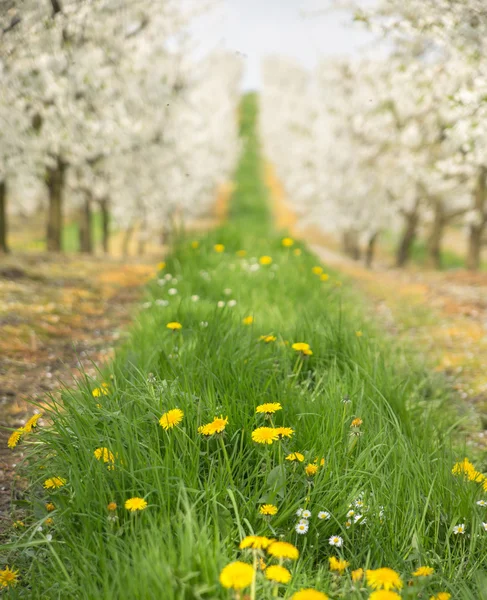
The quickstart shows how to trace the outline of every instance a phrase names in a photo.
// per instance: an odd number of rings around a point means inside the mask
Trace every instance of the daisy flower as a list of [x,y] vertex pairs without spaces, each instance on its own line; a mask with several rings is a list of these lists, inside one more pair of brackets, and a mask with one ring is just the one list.
[[476,504],[482,507],[487,507],[487,501],[483,500],[480,500],[476,502]]
[[487,522],[483,522],[482,521],[481,526],[484,530],[485,531],[487,531]]
[[176,295],[178,294],[178,290],[175,288],[171,288],[168,290],[168,294],[172,296]]
[[220,308],[226,307],[225,306],[225,301],[218,301],[217,303],[217,307]]
[[178,408],[170,410],[162,415],[159,421],[160,426],[167,430],[172,428],[178,425],[182,421],[184,414],[182,410]]
[[343,539],[339,536],[331,536],[328,541],[331,546],[334,546],[339,548],[343,546]]
[[318,514],[318,519],[323,520],[327,520],[331,518],[331,516],[329,512],[324,511],[320,511]]
[[302,518],[307,519],[311,518],[312,514],[310,510],[306,509],[302,511]]
[[466,530],[465,524],[460,524],[453,527],[453,533],[457,535],[460,534],[465,534],[465,530]]
[[299,517],[301,517],[304,509],[302,508],[298,508],[297,512],[296,510],[296,515]]
[[251,584],[254,577],[254,570],[252,566],[246,563],[239,561],[235,561],[224,567],[220,574],[219,580],[222,586],[228,589],[240,590],[246,588]]
[[309,522],[303,519],[295,526],[295,531],[299,534],[305,534],[307,533],[309,529]]

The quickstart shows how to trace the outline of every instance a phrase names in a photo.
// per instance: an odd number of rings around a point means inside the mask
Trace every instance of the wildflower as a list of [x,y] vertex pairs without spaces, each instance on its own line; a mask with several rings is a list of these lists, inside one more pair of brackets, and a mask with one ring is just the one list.
[[329,280],[329,275],[325,273],[322,273],[320,276],[320,280],[324,282]]
[[109,468],[113,468],[113,465],[115,458],[113,454],[109,449],[104,447],[100,447],[100,448],[95,449],[94,454],[95,458],[100,461],[102,461],[109,464]]
[[241,258],[245,257],[247,253],[246,250],[240,250],[236,252],[237,256]]
[[304,455],[298,452],[293,452],[295,453],[290,453],[287,457],[286,455],[286,460],[293,462],[295,461],[302,462],[304,461]]
[[19,520],[18,520],[13,523],[13,527],[17,529],[24,527],[25,527],[25,523]]
[[92,396],[95,397],[99,397],[102,395],[108,395],[109,391],[108,392],[108,387],[102,384],[101,387],[98,387],[92,390]]
[[487,531],[487,522],[483,522],[482,521],[481,526],[484,530],[485,531]]
[[416,571],[412,573],[413,576],[418,577],[423,577],[432,575],[434,573],[434,569],[431,567],[425,566],[421,566],[423,567],[419,567]]
[[300,255],[301,257],[302,252],[303,251],[299,248],[296,248],[293,252],[294,255],[299,257]]
[[366,576],[367,584],[373,589],[377,590],[381,589],[388,590],[395,589],[399,590],[403,588],[403,583],[398,573],[390,568],[385,567],[374,570],[366,570]]
[[225,301],[218,301],[217,303],[217,307],[220,308],[226,307],[225,306]]
[[303,519],[307,519],[311,518],[312,514],[310,510],[306,509],[304,510],[303,510],[301,515]]
[[3,570],[0,570],[0,588],[4,588],[11,587],[15,586],[18,580],[18,574],[19,572],[9,568],[7,565]]
[[338,547],[338,548],[343,546],[343,539],[339,536],[331,536],[328,541],[330,545]]
[[292,349],[293,349],[298,352],[302,352],[302,355],[309,356],[313,354],[312,350],[310,348],[309,344],[301,342],[296,343],[292,344]]
[[225,246],[222,244],[215,244],[214,247],[215,252],[220,253],[224,252]]
[[462,475],[466,476],[468,480],[477,482],[481,482],[485,480],[485,476],[481,473],[477,471],[472,463],[466,458],[462,462],[456,463],[452,469],[452,473],[455,475]]
[[250,325],[252,324],[254,320],[253,316],[246,316],[242,321],[243,324],[246,325]]
[[440,592],[434,596],[432,596],[431,595],[430,600],[450,600],[452,596],[451,595],[450,593],[446,592]]
[[272,257],[266,255],[259,257],[259,263],[262,265],[270,265],[272,262],[273,261]]
[[161,262],[159,263],[158,263],[157,267],[158,271],[159,271],[163,270],[166,266],[166,263],[165,262]]
[[24,428],[25,432],[29,433],[30,432],[37,427],[39,419],[42,417],[42,413],[36,413],[28,420],[24,426]]
[[465,524],[460,524],[453,527],[453,533],[457,535],[460,534],[464,534],[466,529]]
[[319,466],[324,466],[325,462],[325,459],[323,458],[316,457],[314,461],[314,464],[318,464],[319,462]]
[[267,427],[262,427],[255,429],[252,433],[252,440],[257,443],[271,445],[274,441],[279,440],[277,432],[275,428]]
[[347,529],[349,529],[351,527],[352,523],[350,520],[347,520],[345,523],[346,530]]
[[173,296],[178,294],[178,290],[175,288],[169,288],[168,293],[169,295]]
[[325,594],[319,591],[312,589],[302,589],[294,594],[291,598],[291,600],[329,600],[329,597]]
[[351,423],[350,427],[359,427],[363,424],[363,420],[360,418],[354,418]]
[[287,542],[283,541],[276,541],[269,546],[267,551],[270,555],[275,557],[284,559],[297,560],[299,556],[299,552],[297,548],[293,545]]
[[62,487],[66,484],[66,479],[61,477],[53,477],[45,480],[43,485],[45,489],[56,489]]
[[231,308],[235,306],[236,306],[237,302],[235,299],[233,299],[228,301],[227,306]]
[[250,585],[254,577],[254,568],[250,565],[239,561],[235,561],[224,567],[220,574],[220,582],[223,587],[238,590],[244,589]]
[[312,477],[313,476],[317,473],[318,469],[318,466],[314,464],[309,463],[305,468],[305,472],[308,477]]
[[272,335],[263,335],[259,337],[260,341],[264,341],[266,343],[270,343],[276,341],[276,336]]
[[358,568],[360,569],[353,570],[351,574],[352,580],[353,582],[357,582],[361,580],[363,578],[364,574],[364,570],[362,568]]
[[198,433],[201,433],[202,435],[209,436],[219,433],[222,433],[225,429],[225,428],[228,423],[228,417],[224,418],[222,416],[218,417],[215,417],[213,421],[209,423],[198,428]]
[[127,499],[125,503],[125,508],[128,510],[132,512],[141,511],[147,508],[147,503],[145,499],[138,497],[132,497],[134,498]]
[[262,557],[260,557],[258,563],[258,568],[262,571],[264,571],[265,570],[267,566],[265,562]]
[[45,524],[48,526],[50,526],[54,524],[54,520],[50,517],[45,520]]
[[298,534],[302,534],[303,535],[307,533],[309,528],[309,525],[307,520],[303,519],[295,526],[295,530]]
[[50,502],[49,502],[45,504],[45,507],[48,512],[50,512],[54,511],[56,507],[55,507],[54,503]]
[[325,511],[320,511],[318,514],[318,519],[323,520],[329,520],[331,517],[330,513]]
[[111,512],[113,512],[117,509],[117,505],[116,503],[112,501],[107,506],[107,510]]
[[483,500],[480,500],[476,502],[476,504],[482,507],[487,507],[487,501]]
[[169,322],[165,327],[171,330],[174,331],[182,329],[182,325],[178,322]]
[[265,403],[256,407],[256,413],[264,413],[268,415],[270,415],[280,410],[282,410],[282,407],[280,403],[277,402],[273,403]]
[[355,511],[353,510],[349,510],[346,515],[347,517],[348,518],[353,517],[355,515]]
[[191,296],[191,300],[194,302],[198,302],[200,298],[197,294]]
[[7,445],[9,449],[13,449],[17,446],[25,432],[24,428],[21,427],[13,432],[10,436],[8,440]]
[[167,430],[172,428],[178,425],[182,421],[184,414],[182,410],[178,408],[176,408],[168,411],[162,415],[159,421],[160,426]]
[[356,337],[359,338],[363,336],[363,332],[359,330],[355,332]]
[[350,563],[348,561],[331,556],[330,558],[329,556],[329,562],[330,570],[333,571],[337,572],[341,574],[347,569]]
[[239,548],[242,549],[250,548],[253,549],[263,550],[267,549],[269,545],[275,541],[264,536],[246,536],[240,543]]
[[269,516],[274,516],[278,511],[278,507],[272,504],[263,504],[265,505],[261,505],[259,509],[259,513],[262,515]]
[[281,427],[283,426],[275,428],[276,435],[277,434],[280,440],[286,437],[291,438],[294,433],[293,429],[289,427]]
[[391,591],[384,590],[380,590],[374,592],[370,595],[369,600],[401,600],[401,599],[400,595],[395,592]]
[[312,269],[312,273],[317,275],[321,275],[323,272],[323,268],[320,266],[314,266]]
[[266,569],[265,574],[266,579],[279,583],[286,584],[290,581],[291,577],[290,571],[286,568],[280,565],[272,565]]
[[294,241],[293,239],[289,237],[284,237],[281,242],[283,247],[287,247],[288,248],[294,245]]
[[194,249],[198,249],[199,245],[199,241],[196,240],[191,242],[191,248]]

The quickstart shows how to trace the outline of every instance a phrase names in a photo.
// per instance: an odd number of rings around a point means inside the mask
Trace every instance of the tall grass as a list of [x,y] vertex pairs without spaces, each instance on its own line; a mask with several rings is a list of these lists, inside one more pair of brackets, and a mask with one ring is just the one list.
[[[147,288],[147,298],[127,342],[96,382],[85,377],[76,388],[63,390],[61,402],[54,400],[46,416],[49,423],[27,439],[24,471],[31,485],[21,507],[26,510],[25,527],[17,529],[4,549],[4,562],[20,570],[20,582],[7,593],[13,598],[206,600],[232,597],[218,582],[219,571],[231,560],[248,558],[237,549],[240,539],[251,533],[283,538],[301,550],[290,585],[280,588],[280,597],[290,598],[296,590],[306,586],[326,591],[330,597],[368,598],[364,583],[351,584],[350,569],[392,567],[416,584],[401,591],[404,598],[426,598],[443,589],[457,598],[486,599],[487,533],[480,528],[487,511],[475,503],[485,495],[482,485],[451,474],[456,457],[449,447],[446,389],[390,346],[375,326],[364,321],[361,299],[331,271],[327,280],[312,272],[317,260],[303,247],[284,248],[270,225],[255,128],[256,99],[249,95],[243,102],[243,151],[229,223],[199,240],[199,247],[184,238],[178,241],[165,266]],[[283,409],[275,414],[273,423],[294,429],[293,437],[265,446],[252,442],[251,431],[269,423],[254,411],[263,402],[280,402]],[[197,427],[221,415],[229,418],[224,435],[204,440]],[[165,432],[158,422],[163,412],[178,407],[185,413],[180,425]],[[305,507],[312,511],[307,535],[295,533],[296,510]],[[351,567],[341,578],[329,572],[328,557],[343,556]],[[363,519],[346,528],[349,506],[361,498]],[[149,507],[133,515],[123,507],[130,497],[144,497]],[[114,468],[96,459],[93,450],[102,447],[114,453]],[[257,599],[272,598],[273,585],[259,576]],[[435,569],[435,574],[419,582],[410,573],[425,563]],[[49,477],[63,477],[67,484],[49,493],[42,484]],[[276,504],[279,513],[267,520],[258,513],[263,503]],[[308,342],[314,354],[305,358],[291,347],[294,342]],[[304,466],[325,459],[314,476],[306,477]],[[305,463],[293,463],[284,458],[295,451],[305,454]],[[343,548],[331,547],[327,539],[336,534],[344,539]],[[94,397],[92,391],[106,381],[108,393]],[[455,535],[453,527],[465,522],[468,533]],[[258,256],[271,255],[272,265],[259,265]],[[182,330],[171,332],[165,324],[180,321]],[[259,336],[272,333],[277,339],[266,344]],[[330,512],[330,519],[317,520],[318,511]],[[362,418],[362,426],[350,427],[353,418]],[[44,505],[50,500],[56,509],[48,514]],[[225,245],[223,254],[213,250],[216,243]],[[118,504],[115,512],[106,509],[110,501]],[[253,324],[242,324],[247,316],[254,316]]]

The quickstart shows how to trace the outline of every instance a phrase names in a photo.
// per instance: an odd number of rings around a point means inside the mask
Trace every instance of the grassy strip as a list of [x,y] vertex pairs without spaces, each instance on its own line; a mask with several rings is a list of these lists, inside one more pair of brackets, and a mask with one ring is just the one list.
[[[299,588],[314,587],[334,598],[369,598],[370,590],[363,580],[351,581],[351,569],[397,568],[404,583],[401,598],[428,598],[441,590],[472,600],[486,597],[487,532],[481,530],[487,511],[475,502],[486,495],[480,483],[452,476],[453,457],[444,430],[443,406],[445,394],[418,367],[405,367],[402,360],[363,318],[359,298],[332,273],[328,279],[312,271],[316,260],[302,247],[285,248],[270,227],[255,128],[256,99],[249,95],[243,104],[242,133],[245,144],[229,223],[194,244],[182,239],[148,290],[148,299],[129,341],[97,383],[87,379],[63,393],[62,406],[54,401],[49,414],[53,424],[28,438],[26,469],[31,483],[27,517],[5,549],[5,562],[20,570],[21,582],[9,592],[11,598],[212,599],[233,597],[218,581],[220,570],[231,560],[253,561],[237,546],[248,533],[279,537],[299,547],[299,561],[285,563],[293,573],[290,584],[277,587],[259,573],[256,598],[290,597]],[[289,426],[295,433],[269,445],[253,442],[252,431],[263,426]],[[228,419],[223,435],[203,436],[197,428],[219,416]],[[185,413],[179,425],[165,430],[158,424],[162,414],[177,408]],[[298,509],[311,510],[308,533],[301,535],[295,529]],[[329,557],[344,558],[351,564],[341,576],[330,572]],[[270,419],[255,412],[257,406],[270,401],[283,405]],[[123,504],[136,496],[148,502],[145,510],[130,512]],[[411,573],[424,564],[435,568],[432,576],[415,578]],[[308,342],[313,352],[309,357],[291,347],[296,342]],[[276,505],[278,513],[268,518],[259,514],[262,504]],[[292,452],[303,452],[304,462],[286,460]],[[467,534],[453,533],[458,524],[465,523]],[[272,264],[258,264],[260,256],[272,256]],[[343,539],[343,546],[329,545],[335,535]],[[182,323],[182,329],[170,331],[169,322]],[[46,480],[61,487],[43,489]],[[318,511],[329,513],[329,518],[318,519]],[[46,501],[56,507],[49,513]]]

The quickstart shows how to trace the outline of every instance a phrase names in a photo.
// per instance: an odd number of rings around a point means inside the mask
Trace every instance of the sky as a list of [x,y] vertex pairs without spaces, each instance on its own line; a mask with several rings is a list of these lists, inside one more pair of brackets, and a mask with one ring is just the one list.
[[326,11],[318,15],[315,9],[319,6],[324,7],[328,4],[327,0],[223,0],[221,9],[211,21],[205,25],[202,35],[208,42],[239,53],[243,56],[246,66],[246,71],[243,85],[245,89],[258,89],[260,84],[260,62],[263,57],[273,54],[284,55],[295,59],[306,67],[312,68],[321,56],[343,56],[358,55],[364,47],[370,44],[369,35],[358,25],[352,25],[349,14]]

